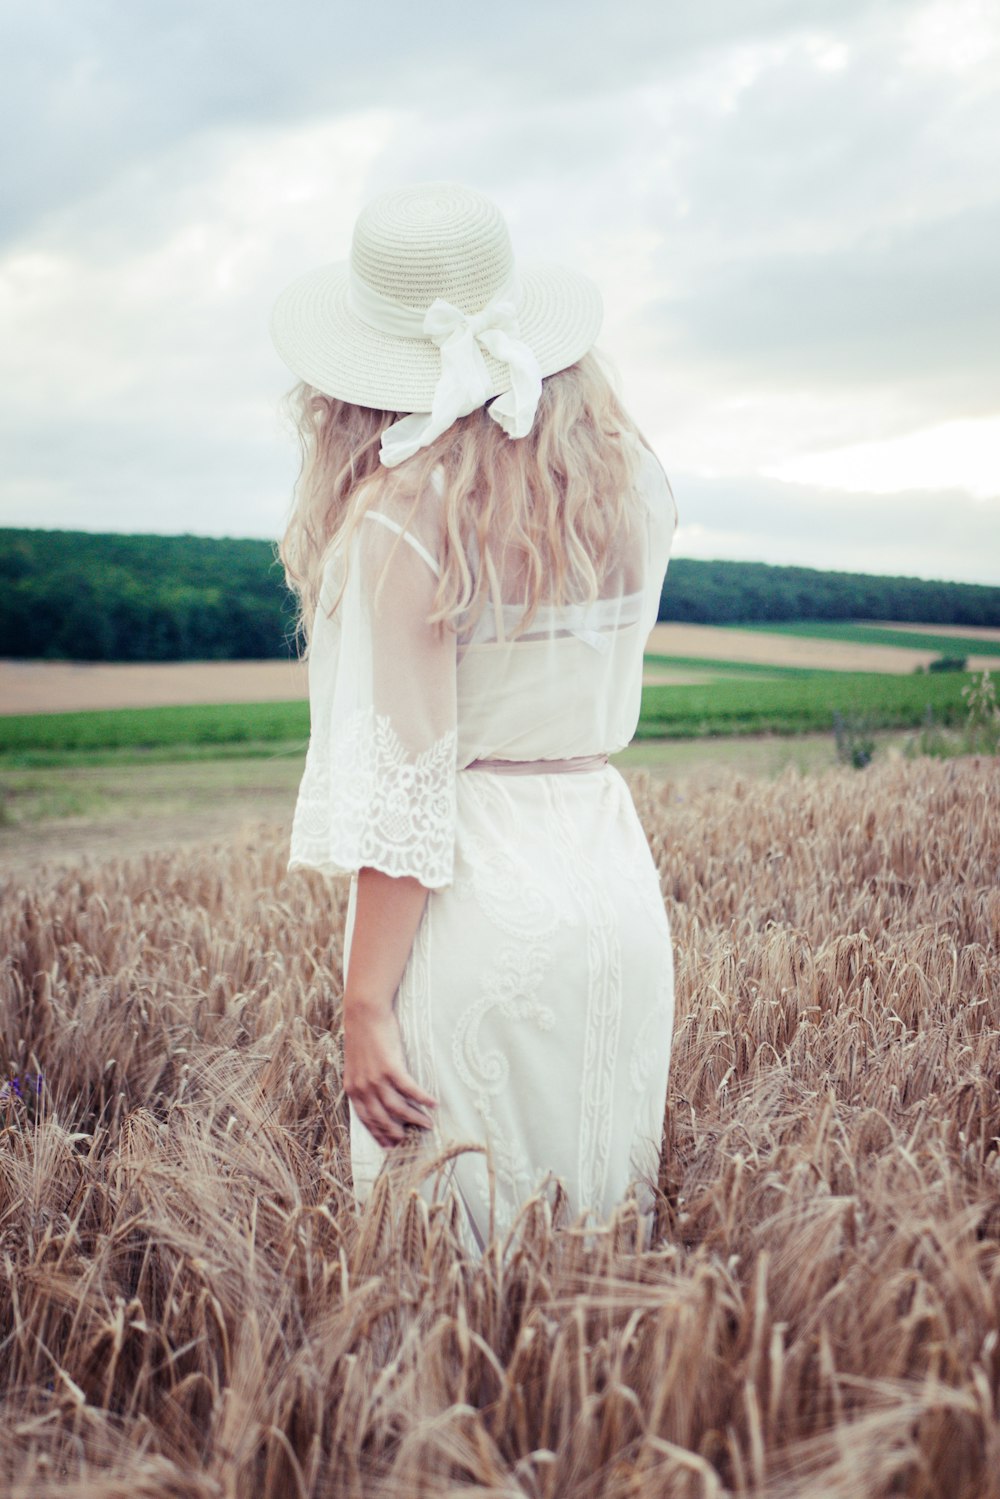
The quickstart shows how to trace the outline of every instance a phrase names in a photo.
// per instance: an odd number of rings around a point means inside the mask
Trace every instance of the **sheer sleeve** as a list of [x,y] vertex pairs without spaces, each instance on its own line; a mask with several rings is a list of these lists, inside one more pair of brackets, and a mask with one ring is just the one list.
[[657,621],[662,589],[679,518],[671,486],[660,460],[645,444],[637,444],[640,450],[639,482],[645,500],[647,532],[647,558],[644,629],[648,635]]
[[[355,533],[346,563],[335,554],[326,570],[309,655],[310,740],[293,821],[288,870],[309,866],[334,875],[372,866],[392,876],[413,876],[430,889],[445,888],[453,879],[457,737],[456,726],[456,636],[452,629],[426,623],[437,581],[437,563],[430,547],[387,514],[368,512]],[[332,619],[325,615],[339,588],[346,565],[346,587]]]

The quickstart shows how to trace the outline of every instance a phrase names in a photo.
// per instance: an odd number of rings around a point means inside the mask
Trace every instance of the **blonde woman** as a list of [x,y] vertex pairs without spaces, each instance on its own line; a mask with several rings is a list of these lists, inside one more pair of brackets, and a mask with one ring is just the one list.
[[472,1251],[509,1227],[526,1198],[561,1181],[573,1213],[605,1218],[633,1183],[647,1211],[657,1171],[673,1028],[672,941],[653,861],[626,784],[606,759],[632,739],[639,716],[643,649],[655,620],[677,516],[664,471],[619,403],[592,347],[601,321],[601,296],[588,278],[560,267],[515,263],[505,220],[490,200],[459,185],[433,183],[386,193],[371,202],[356,222],[349,260],[306,273],[281,293],[271,321],[275,346],[295,375],[303,464],[281,554],[308,643],[311,735],[291,831],[289,866],[352,876],[345,942],[344,1061],[355,1197],[365,1200],[388,1151],[414,1132],[435,1153],[466,1143],[447,1166],[463,1207],[463,1232]]

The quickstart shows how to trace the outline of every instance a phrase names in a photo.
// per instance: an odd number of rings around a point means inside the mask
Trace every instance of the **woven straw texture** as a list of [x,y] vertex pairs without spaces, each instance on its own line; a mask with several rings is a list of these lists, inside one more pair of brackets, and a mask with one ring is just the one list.
[[[479,312],[508,278],[515,263],[506,224],[496,206],[481,194],[460,185],[431,183],[386,193],[372,201],[356,220],[349,262],[326,264],[298,278],[279,296],[271,318],[271,333],[277,351],[294,373],[328,395],[360,405],[402,413],[429,411],[440,372],[440,351],[429,339],[403,338],[372,328],[354,313],[347,298],[350,268],[378,294],[423,311],[439,296],[468,313]],[[600,292],[587,277],[561,266],[517,264],[523,297],[518,314],[521,338],[534,352],[545,376],[576,362],[592,346],[602,321]],[[494,397],[510,387],[509,367],[483,351]]]

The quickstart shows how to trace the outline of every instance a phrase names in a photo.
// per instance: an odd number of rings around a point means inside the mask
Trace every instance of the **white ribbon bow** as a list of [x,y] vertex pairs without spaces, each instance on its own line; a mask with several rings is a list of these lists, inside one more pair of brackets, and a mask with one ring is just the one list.
[[[438,297],[421,317],[419,311],[390,303],[357,279],[352,277],[351,298],[355,311],[370,325],[407,336],[428,336],[441,350],[441,370],[430,412],[408,414],[384,431],[379,455],[383,466],[393,467],[433,441],[459,418],[487,402],[493,385],[483,357],[483,348],[510,368],[511,388],[489,403],[489,414],[511,438],[523,437],[530,431],[541,390],[541,370],[533,351],[519,338],[515,282],[508,282],[480,312],[470,315]],[[419,321],[419,331],[411,325]]]

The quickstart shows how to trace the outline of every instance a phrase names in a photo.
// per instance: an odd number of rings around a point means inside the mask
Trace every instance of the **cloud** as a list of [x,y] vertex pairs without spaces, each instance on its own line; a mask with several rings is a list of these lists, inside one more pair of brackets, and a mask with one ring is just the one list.
[[674,554],[711,559],[730,558],[896,576],[911,576],[997,585],[1000,553],[1000,506],[979,504],[962,490],[913,490],[890,496],[811,487],[748,475],[742,479],[711,480],[676,472],[670,476],[680,518]]
[[994,353],[1000,340],[1000,290],[995,273],[993,248],[1000,240],[1000,202],[959,212],[942,221],[914,225],[884,234],[870,233],[856,245],[836,251],[789,253],[781,249],[740,263],[717,264],[684,294],[661,301],[656,312],[673,362],[689,358],[726,367],[739,378],[810,387],[913,385],[926,411],[930,401],[990,409],[1000,406],[1000,366]]
[[949,422],[899,437],[805,455],[762,470],[767,476],[860,493],[896,493],[911,489],[931,489],[948,482],[960,484],[966,493],[980,500],[1000,497],[1000,417]]
[[[234,0],[173,0],[169,7],[152,0],[112,6],[105,0],[67,0],[8,12],[0,33],[4,54],[13,60],[0,101],[0,131],[17,148],[6,153],[3,227],[8,237],[23,232],[46,213],[97,190],[120,171],[218,127],[269,127],[374,109],[474,114],[497,121],[527,101],[559,102],[677,78],[694,57],[819,26],[844,25],[871,8],[868,0],[704,0],[699,6],[659,6],[647,0],[578,0],[569,26],[564,9],[527,0],[508,0],[501,17],[452,0],[437,0],[432,9],[401,0],[385,0],[366,22],[342,1],[287,0],[280,13]],[[908,0],[894,0],[883,10],[904,13]]]
[[[276,291],[308,266],[345,255],[356,211],[374,191],[422,176],[471,181],[501,202],[522,255],[570,262],[596,277],[606,294],[602,343],[620,369],[626,398],[668,464],[706,505],[677,546],[823,552],[836,514],[865,519],[865,505],[839,493],[832,511],[817,485],[834,452],[875,443],[901,466],[883,482],[909,488],[915,475],[893,443],[940,424],[998,415],[1000,302],[989,252],[1000,232],[1000,189],[989,166],[1000,148],[1000,105],[991,84],[1000,24],[975,0],[950,7],[946,47],[942,5],[872,0],[708,0],[700,7],[653,6],[648,0],[583,0],[573,12],[516,0],[498,17],[448,1],[429,10],[386,0],[376,34],[340,7],[293,0],[281,16],[222,0],[110,7],[102,0],[23,13],[0,123],[18,149],[7,153],[0,235],[0,423],[6,454],[0,501],[7,523],[133,528],[239,534],[278,532],[296,458],[274,409],[291,378],[270,348],[265,325]],[[927,500],[909,497],[922,521],[905,545],[927,567],[983,567],[992,521],[967,498],[992,487],[964,461],[934,472],[935,500],[963,518],[951,551],[938,548]],[[859,524],[836,542],[865,569],[872,540]],[[747,531],[738,517],[751,494],[771,519]],[[897,498],[876,505],[889,536]],[[859,469],[851,484],[878,484]],[[973,551],[961,563],[961,530]]]
[[[291,446],[280,433],[275,403],[294,378],[278,360],[267,333],[271,304],[283,284],[302,270],[303,244],[341,254],[362,201],[371,161],[384,150],[396,127],[389,115],[366,113],[316,126],[221,132],[197,153],[186,142],[164,160],[154,206],[132,234],[114,234],[144,193],[143,171],[136,166],[95,199],[66,212],[32,245],[0,259],[0,308],[8,334],[0,344],[0,431],[6,459],[0,479],[0,513],[5,524],[239,534],[273,533],[290,484]],[[341,183],[341,194],[330,198],[329,172]]]

